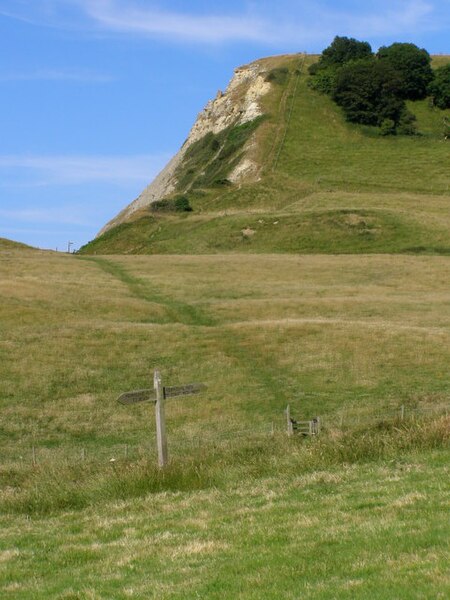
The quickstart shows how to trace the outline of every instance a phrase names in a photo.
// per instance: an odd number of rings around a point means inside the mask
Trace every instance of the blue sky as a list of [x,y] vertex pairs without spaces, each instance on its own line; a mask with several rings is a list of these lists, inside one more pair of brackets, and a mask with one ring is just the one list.
[[375,3],[352,0],[290,0],[213,3],[202,0],[181,1],[123,0],[0,0],[0,236],[47,248],[65,249],[70,239],[76,248],[94,237],[100,228],[140,193],[183,142],[198,113],[218,89],[224,89],[235,67],[263,56],[300,51],[319,52],[337,35],[346,35],[369,41],[374,49],[394,41],[411,41],[433,53],[450,53],[450,0],[379,0]]

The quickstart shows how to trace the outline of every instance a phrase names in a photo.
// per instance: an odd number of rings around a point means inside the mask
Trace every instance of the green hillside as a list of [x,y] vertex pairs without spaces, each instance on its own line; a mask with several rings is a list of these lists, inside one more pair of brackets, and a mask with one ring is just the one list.
[[[346,123],[340,109],[326,96],[311,89],[308,84],[307,66],[314,58],[310,57],[305,61],[294,56],[272,60],[269,71],[276,82],[264,100],[265,118],[247,126],[227,130],[216,136],[209,134],[190,148],[186,161],[179,170],[179,193],[185,193],[194,211],[187,213],[164,213],[140,210],[131,221],[120,225],[85,246],[79,252],[88,254],[141,253],[289,252],[306,253],[449,253],[449,142],[443,138],[443,119],[450,116],[450,112],[431,107],[427,100],[408,102],[408,109],[416,115],[419,135],[381,137],[375,128]],[[254,130],[257,144],[257,155],[262,175],[258,182],[239,186],[227,185],[226,176],[242,155],[243,145]],[[439,57],[435,64],[442,64],[447,58]]]

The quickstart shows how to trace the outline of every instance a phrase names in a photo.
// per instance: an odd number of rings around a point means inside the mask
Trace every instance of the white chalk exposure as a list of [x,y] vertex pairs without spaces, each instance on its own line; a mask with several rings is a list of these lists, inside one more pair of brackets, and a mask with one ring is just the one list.
[[[259,99],[269,91],[271,84],[265,81],[265,68],[257,62],[237,69],[225,92],[219,91],[215,99],[210,101],[199,115],[185,142],[179,151],[143,192],[100,231],[99,235],[126,220],[136,211],[172,193],[176,188],[177,181],[175,175],[177,169],[182,162],[187,149],[195,142],[211,131],[215,134],[232,125],[242,124],[254,119],[262,114]],[[249,159],[244,157],[241,163],[237,165],[228,178],[233,182],[238,182],[255,173],[258,167]]]

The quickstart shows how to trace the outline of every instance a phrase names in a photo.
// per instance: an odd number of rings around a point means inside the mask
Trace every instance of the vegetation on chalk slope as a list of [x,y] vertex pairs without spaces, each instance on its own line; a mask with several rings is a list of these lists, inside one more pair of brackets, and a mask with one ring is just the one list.
[[[226,185],[226,172],[219,171],[221,162],[210,148],[216,136],[210,135],[196,143],[189,167],[183,166],[183,186],[191,190],[186,194],[194,211],[188,215],[167,216],[141,211],[134,220],[111,230],[82,249],[82,253],[198,253],[224,251],[251,252],[275,251],[280,252],[449,252],[446,230],[450,227],[448,205],[448,145],[443,136],[445,118],[450,118],[450,111],[431,106],[428,100],[406,101],[407,110],[416,116],[415,125],[422,135],[380,137],[374,128],[346,123],[337,107],[329,97],[311,89],[308,85],[307,67],[314,60],[311,56],[301,65],[298,58],[282,57],[273,62],[269,73],[277,69],[288,69],[288,75],[284,81],[278,82],[264,99],[265,118],[253,132],[262,174],[260,182],[239,186]],[[208,165],[203,176],[208,182],[198,183],[202,166]],[[448,59],[437,56],[435,65],[442,67]],[[277,224],[271,235],[267,223]],[[253,235],[242,234],[249,228],[257,232]],[[368,215],[368,227],[363,226],[364,215]],[[349,226],[351,218],[360,225]],[[222,145],[229,133],[223,132]]]
[[178,169],[175,175],[177,179],[177,187],[180,192],[184,192],[198,188],[220,186],[231,182],[226,179],[233,169],[240,161],[242,157],[242,150],[245,144],[264,118],[258,117],[252,121],[239,125],[231,126],[216,134],[211,132],[192,144],[187,151],[182,164]]

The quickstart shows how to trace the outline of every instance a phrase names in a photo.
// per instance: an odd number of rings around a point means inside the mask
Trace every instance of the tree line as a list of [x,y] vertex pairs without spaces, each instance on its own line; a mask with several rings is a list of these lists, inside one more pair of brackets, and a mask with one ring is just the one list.
[[431,66],[431,58],[428,52],[411,43],[394,43],[389,46],[383,46],[374,54],[369,43],[351,38],[336,36],[332,43],[322,53],[318,61],[308,68],[312,77],[310,83],[313,88],[328,95],[343,109],[346,119],[351,122],[380,127],[380,132],[384,135],[396,134],[413,135],[417,133],[414,116],[407,108],[405,100],[418,100],[429,97],[432,104],[441,109],[450,108],[450,63],[434,70]]

